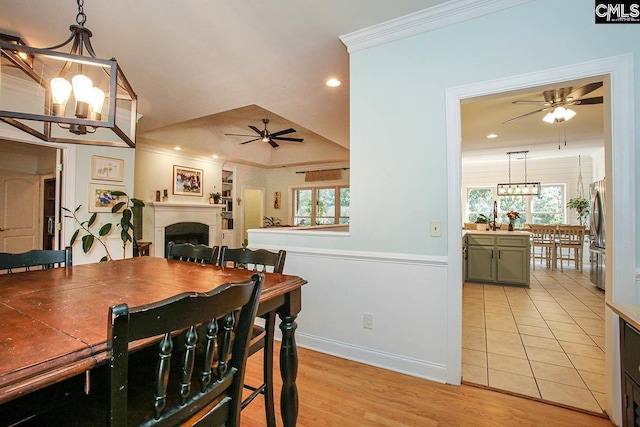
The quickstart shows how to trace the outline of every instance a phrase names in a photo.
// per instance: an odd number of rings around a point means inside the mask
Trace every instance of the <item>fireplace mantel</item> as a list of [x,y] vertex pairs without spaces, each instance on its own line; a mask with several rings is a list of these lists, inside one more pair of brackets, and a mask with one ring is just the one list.
[[166,243],[164,228],[175,223],[186,222],[199,222],[205,224],[209,227],[209,245],[212,246],[218,241],[217,234],[218,223],[220,219],[221,211],[225,205],[189,203],[157,202],[152,202],[154,221],[154,256],[159,257],[163,257]]

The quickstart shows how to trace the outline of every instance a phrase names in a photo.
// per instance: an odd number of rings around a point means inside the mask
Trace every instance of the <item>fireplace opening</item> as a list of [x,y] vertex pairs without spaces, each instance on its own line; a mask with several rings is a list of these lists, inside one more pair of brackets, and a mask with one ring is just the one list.
[[165,227],[165,242],[166,242],[164,255],[166,258],[168,243],[173,241],[175,244],[186,243],[191,243],[195,245],[200,244],[209,245],[209,227],[208,225],[196,222],[182,222],[180,223],[176,223]]

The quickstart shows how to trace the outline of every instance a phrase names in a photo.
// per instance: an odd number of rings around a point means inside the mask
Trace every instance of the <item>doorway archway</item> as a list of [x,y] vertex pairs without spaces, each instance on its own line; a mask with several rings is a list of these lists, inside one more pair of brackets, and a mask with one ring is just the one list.
[[[636,227],[636,201],[635,180],[627,177],[635,177],[635,135],[633,98],[628,96],[628,88],[633,86],[633,59],[630,54],[613,57],[496,80],[448,89],[446,93],[446,107],[448,183],[448,211],[450,220],[448,226],[448,305],[450,328],[448,344],[448,383],[460,384],[461,344],[462,259],[459,254],[461,243],[461,202],[460,198],[461,144],[461,129],[460,104],[464,99],[575,79],[606,75],[610,77],[611,102],[605,110],[605,150],[605,175],[612,178],[607,181],[607,192],[613,197],[607,198],[607,211],[611,213],[606,232],[611,237],[606,256],[612,263],[607,269],[606,301],[635,301]],[[606,335],[606,370],[607,412],[617,424],[621,421],[618,324],[614,322],[612,312],[608,309],[605,323]],[[616,210],[611,209],[615,203]]]

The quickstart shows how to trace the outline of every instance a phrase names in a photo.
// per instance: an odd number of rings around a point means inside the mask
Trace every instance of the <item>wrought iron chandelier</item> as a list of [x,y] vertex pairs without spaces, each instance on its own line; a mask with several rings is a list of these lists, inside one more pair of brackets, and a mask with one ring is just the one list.
[[[529,182],[527,175],[527,155],[529,151],[517,151],[507,152],[509,163],[509,183],[501,183],[497,184],[497,192],[498,196],[525,196],[540,195],[541,191],[541,182]],[[524,182],[511,182],[511,154],[524,154]]]
[[[83,8],[84,0],[77,0],[78,10],[75,24],[70,26],[71,35],[63,43],[44,49],[27,46],[19,37],[0,33],[0,120],[45,141],[131,147],[135,147],[135,139],[137,116],[137,97],[114,57],[108,60],[97,58],[90,41],[93,33],[84,26],[86,18]],[[70,53],[57,51],[71,43]],[[69,108],[72,99],[74,107]]]

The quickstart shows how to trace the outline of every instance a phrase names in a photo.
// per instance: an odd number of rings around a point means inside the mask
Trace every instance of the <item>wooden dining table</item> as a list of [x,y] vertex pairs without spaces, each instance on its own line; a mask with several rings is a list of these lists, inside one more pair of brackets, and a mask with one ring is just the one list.
[[[124,302],[133,307],[158,301],[185,292],[206,292],[224,283],[248,280],[254,272],[248,270],[228,268],[152,257],[137,257],[129,259],[4,275],[0,275],[0,404],[84,372],[105,363],[108,357],[107,340],[108,308]],[[282,342],[280,352],[280,364],[283,383],[281,393],[281,413],[284,426],[296,426],[298,411],[298,396],[296,382],[298,359],[295,340],[296,318],[301,309],[301,287],[308,282],[297,276],[267,272],[258,310],[259,315],[276,310],[281,320]]]

